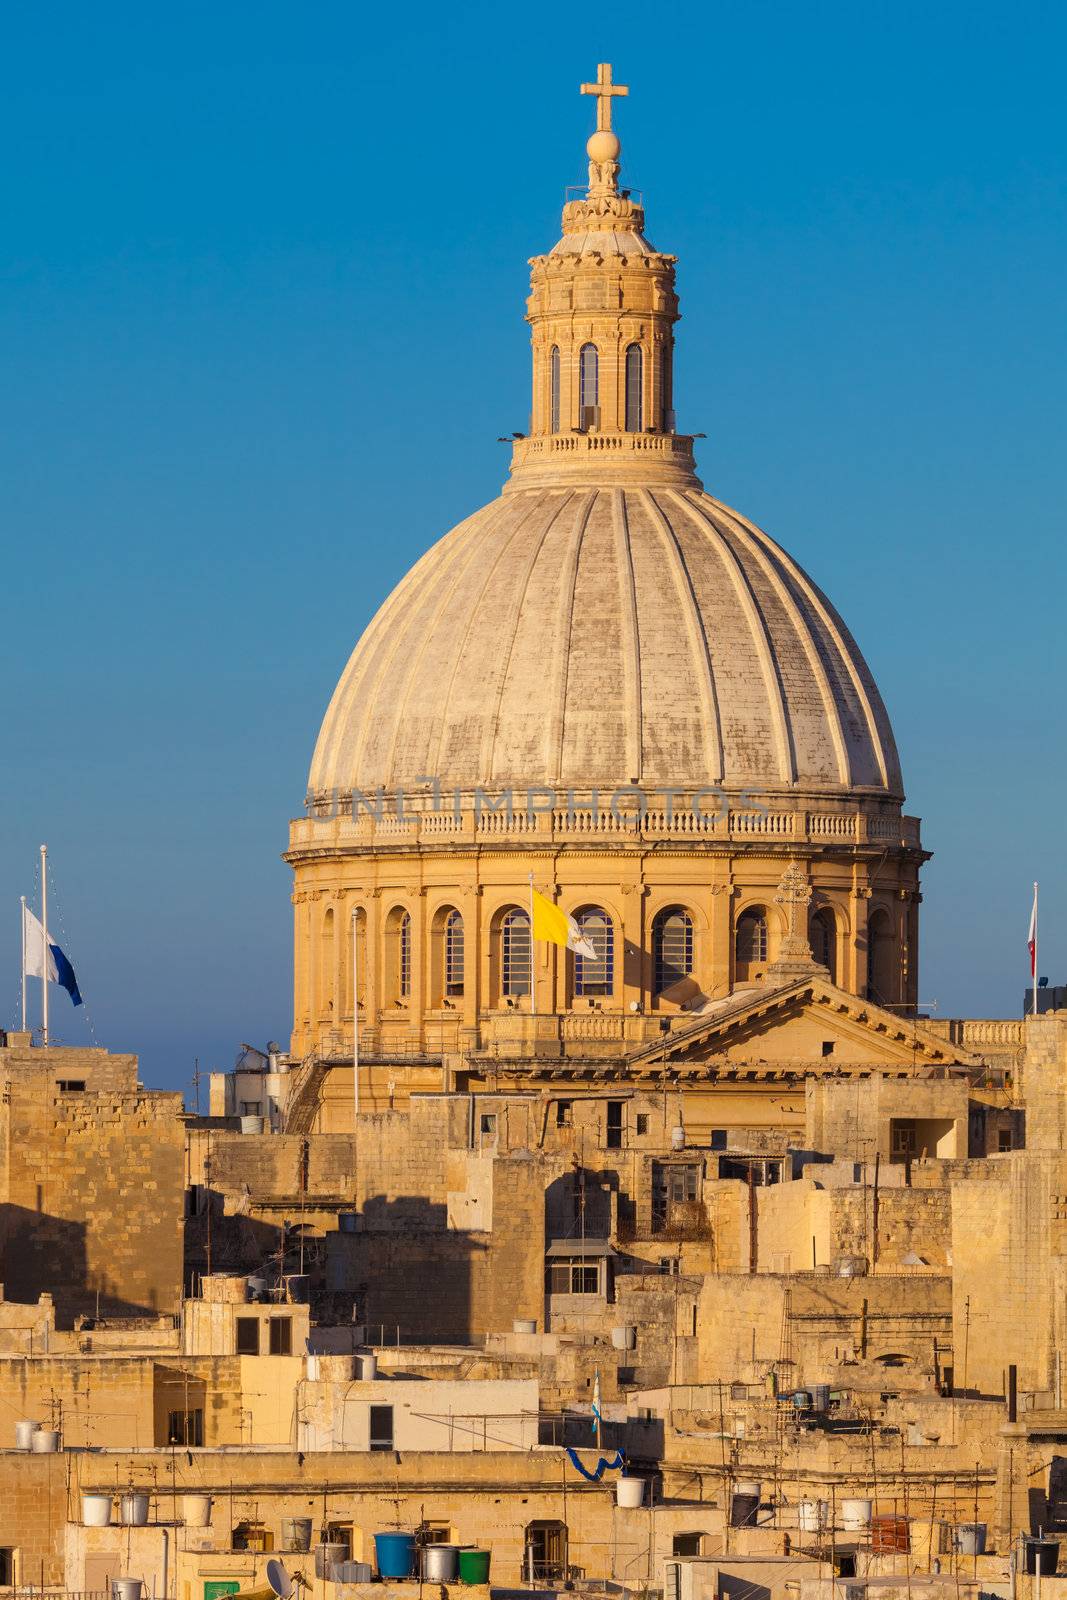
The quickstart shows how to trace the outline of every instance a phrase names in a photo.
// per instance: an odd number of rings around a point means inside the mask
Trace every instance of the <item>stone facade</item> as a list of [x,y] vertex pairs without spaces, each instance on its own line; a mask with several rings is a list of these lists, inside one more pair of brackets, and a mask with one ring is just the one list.
[[185,1184],[181,1096],[144,1089],[137,1081],[136,1058],[80,1049],[30,1050],[28,1043],[0,1048],[0,1067],[4,1088],[0,1114],[0,1268],[6,1291],[13,1299],[32,1300],[44,1289],[53,1293],[62,1322],[81,1314],[176,1312],[182,1285],[182,1197]]

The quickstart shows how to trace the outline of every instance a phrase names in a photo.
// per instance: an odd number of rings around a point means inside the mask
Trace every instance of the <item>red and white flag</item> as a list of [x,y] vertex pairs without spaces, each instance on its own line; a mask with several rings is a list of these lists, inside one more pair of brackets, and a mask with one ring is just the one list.
[[1037,959],[1037,921],[1038,899],[1038,887],[1035,882],[1033,901],[1028,934],[1028,947],[1030,959],[1030,967],[1032,980],[1036,983],[1037,971],[1036,967]]

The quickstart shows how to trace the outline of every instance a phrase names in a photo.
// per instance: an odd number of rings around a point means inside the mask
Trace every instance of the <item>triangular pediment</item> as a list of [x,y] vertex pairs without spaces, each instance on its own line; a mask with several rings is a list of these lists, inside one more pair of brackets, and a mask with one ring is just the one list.
[[928,1072],[939,1067],[967,1071],[981,1067],[981,1059],[959,1048],[934,1028],[897,1014],[835,986],[819,968],[776,985],[759,984],[706,1007],[688,1023],[676,1024],[662,1040],[632,1052],[627,1059],[627,1065],[662,1063],[684,1069],[704,1062],[727,1070],[764,1069],[808,1075],[852,1071]]

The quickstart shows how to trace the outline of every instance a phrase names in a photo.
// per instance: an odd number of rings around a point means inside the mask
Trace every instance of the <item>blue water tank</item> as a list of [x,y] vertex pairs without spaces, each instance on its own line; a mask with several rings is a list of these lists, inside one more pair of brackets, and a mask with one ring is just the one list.
[[378,1569],[382,1579],[404,1579],[412,1576],[415,1571],[416,1540],[414,1533],[390,1532],[379,1532],[374,1535]]

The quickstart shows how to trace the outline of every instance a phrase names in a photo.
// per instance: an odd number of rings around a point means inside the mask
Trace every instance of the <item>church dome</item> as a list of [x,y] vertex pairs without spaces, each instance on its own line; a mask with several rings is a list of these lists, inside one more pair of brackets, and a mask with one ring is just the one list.
[[502,495],[445,536],[410,572],[377,613],[350,659],[322,725],[308,784],[313,805],[352,793],[419,789],[437,778],[442,791],[611,790],[630,783],[691,793],[707,786],[805,796],[899,802],[904,795],[891,727],[871,675],[847,628],[811,578],[759,528],[705,493],[694,469],[692,436],[678,433],[673,406],[674,325],[679,316],[674,257],[657,251],[645,236],[643,205],[618,183],[620,142],[610,122],[613,99],[625,93],[606,64],[583,90],[597,98],[597,129],[589,141],[589,191],[564,205],[560,242],[531,261],[532,406],[529,433],[514,438],[510,478]]
[[[921,845],[919,819],[902,815],[903,787],[890,721],[856,641],[815,581],[759,527],[706,492],[695,470],[694,435],[679,431],[674,402],[676,260],[649,240],[640,196],[619,184],[620,145],[611,106],[628,92],[605,62],[581,92],[597,99],[586,193],[563,204],[561,239],[530,262],[530,422],[512,437],[510,471],[502,493],[436,542],[395,588],[360,638],[328,706],[312,761],[305,815],[291,820],[287,861],[294,867],[294,1054],[330,1061],[379,1057],[374,1107],[393,1106],[395,1060],[419,1059],[404,1081],[427,1090],[485,1082],[485,1063],[544,1061],[551,1075],[572,1058],[577,1071],[658,1047],[672,1020],[760,984],[780,985],[817,971],[845,991],[903,1009],[917,1002]],[[567,950],[542,938],[534,910],[545,900],[567,920]]]
[[900,800],[903,788],[892,731],[872,675],[842,619],[806,573],[761,530],[690,483],[617,488],[606,471],[599,485],[515,488],[476,513],[435,545],[394,590],[360,640],[334,695],[321,730],[310,774],[311,795],[419,787],[435,776],[444,789],[612,788],[621,784],[820,794],[858,792]]

